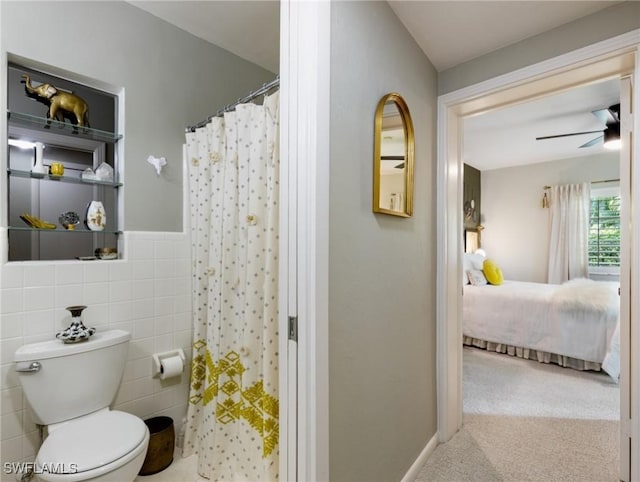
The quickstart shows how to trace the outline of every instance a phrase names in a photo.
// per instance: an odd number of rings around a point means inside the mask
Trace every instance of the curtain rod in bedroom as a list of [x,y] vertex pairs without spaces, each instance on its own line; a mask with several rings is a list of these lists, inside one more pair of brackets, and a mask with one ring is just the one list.
[[[618,182],[621,180],[619,179],[608,179],[606,180],[592,181],[589,183],[594,184],[605,183],[614,182]],[[545,185],[543,189],[543,190],[547,190],[551,188],[551,186],[547,185]]]
[[192,126],[186,127],[185,132],[195,132],[196,129],[204,126],[214,118],[221,116],[226,112],[232,111],[238,105],[246,103],[264,94],[266,94],[273,89],[279,87],[279,74],[275,79],[270,82],[264,84],[259,89],[250,92],[247,96],[240,98],[234,103],[226,105],[225,107],[220,109],[214,114],[210,116],[206,119]]

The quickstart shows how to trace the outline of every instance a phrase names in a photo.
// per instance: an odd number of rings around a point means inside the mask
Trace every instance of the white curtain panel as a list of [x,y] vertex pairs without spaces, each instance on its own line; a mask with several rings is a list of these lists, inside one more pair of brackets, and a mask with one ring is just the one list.
[[265,98],[264,105],[245,104],[237,106],[235,111],[214,119],[207,125],[186,136],[189,173],[193,290],[192,296],[194,331],[188,412],[183,457],[198,453],[198,473],[209,480],[246,481],[272,481],[278,479],[278,314],[277,310],[278,262],[278,184],[279,162],[278,129],[279,124],[278,93]]
[[560,284],[570,279],[588,276],[588,240],[590,196],[590,183],[558,185],[550,187],[550,221],[551,225],[549,247],[548,283]]

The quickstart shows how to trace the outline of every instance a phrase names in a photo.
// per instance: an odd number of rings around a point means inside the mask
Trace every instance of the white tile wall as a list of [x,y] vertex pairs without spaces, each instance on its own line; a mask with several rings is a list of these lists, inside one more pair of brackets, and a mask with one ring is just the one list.
[[[151,377],[151,354],[181,347],[187,356],[187,366],[191,356],[190,247],[188,237],[181,233],[126,232],[124,238],[126,259],[109,261],[77,261],[8,263],[0,267],[0,456],[2,463],[34,459],[39,445],[39,436],[13,368],[13,355],[16,349],[26,343],[52,339],[56,333],[69,325],[70,317],[65,306],[85,304],[89,307],[83,312],[83,323],[99,330],[124,329],[132,334],[125,371],[113,408],[130,412],[142,418],[163,415],[172,417],[177,431],[186,413],[189,373],[187,368],[180,378],[163,381]],[[15,480],[3,471],[2,482]]]

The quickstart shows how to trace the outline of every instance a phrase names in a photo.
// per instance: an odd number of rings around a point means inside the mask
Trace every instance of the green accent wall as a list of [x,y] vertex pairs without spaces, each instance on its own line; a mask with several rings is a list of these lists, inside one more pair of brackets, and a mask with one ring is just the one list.
[[481,172],[469,165],[464,164],[463,171],[463,208],[465,212],[464,223],[464,228],[476,228],[481,222]]

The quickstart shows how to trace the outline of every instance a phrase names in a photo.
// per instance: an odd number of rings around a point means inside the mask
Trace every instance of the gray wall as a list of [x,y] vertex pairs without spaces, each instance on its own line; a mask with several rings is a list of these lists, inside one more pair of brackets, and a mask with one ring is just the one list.
[[439,73],[438,82],[438,93],[444,94],[527,66],[595,43],[640,28],[640,1],[628,1],[607,8],[603,10],[530,38],[479,57]]
[[547,283],[549,250],[548,243],[550,235],[550,209],[542,209],[543,186],[548,185],[565,184],[619,179],[619,154],[618,151],[516,167],[482,171],[482,192],[483,218],[482,247],[487,253],[501,268],[506,279],[532,282]]
[[[125,128],[124,132],[125,204],[124,228],[128,230],[153,231],[182,231],[182,145],[184,141],[184,128],[205,118],[213,112],[273,78],[273,74],[222,49],[199,39],[125,2],[10,2],[0,2],[1,14],[1,50],[125,89]],[[159,178],[146,160],[150,154],[166,157],[168,164]]]
[[[330,481],[381,481],[400,480],[437,430],[436,413],[436,314],[435,309],[436,201],[436,71],[385,2],[334,2],[331,14],[331,119],[329,308],[330,412]],[[399,92],[407,102],[413,119],[416,137],[414,216],[408,219],[372,213],[373,129],[375,109],[380,98],[390,92]]]

